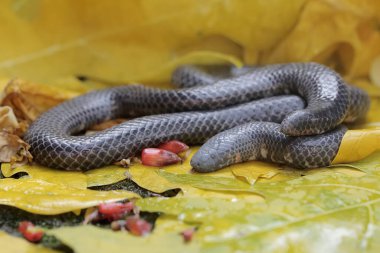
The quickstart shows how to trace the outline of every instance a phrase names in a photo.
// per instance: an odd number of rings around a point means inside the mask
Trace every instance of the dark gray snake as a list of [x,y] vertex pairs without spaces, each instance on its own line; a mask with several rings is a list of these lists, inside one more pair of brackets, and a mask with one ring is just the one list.
[[[344,83],[340,76],[328,68],[315,63],[292,63],[275,65],[227,73],[223,76],[207,73],[192,67],[179,68],[173,75],[173,81],[194,87],[169,90],[165,90],[136,85],[122,86],[88,93],[63,103],[41,115],[30,127],[24,138],[31,146],[31,152],[38,163],[54,168],[70,170],[85,170],[103,166],[138,154],[143,148],[156,146],[169,140],[176,139],[192,145],[206,142],[192,159],[191,163],[196,171],[204,172],[213,171],[233,163],[254,159],[265,160],[288,164],[300,168],[316,167],[328,165],[335,156],[346,128],[339,126],[345,118],[351,121],[364,114],[368,108],[369,100],[366,93],[356,88],[351,88]],[[112,118],[142,116],[89,136],[76,136],[72,135],[93,125]],[[298,96],[285,94],[299,94],[306,102]],[[300,136],[318,134],[314,136]]]

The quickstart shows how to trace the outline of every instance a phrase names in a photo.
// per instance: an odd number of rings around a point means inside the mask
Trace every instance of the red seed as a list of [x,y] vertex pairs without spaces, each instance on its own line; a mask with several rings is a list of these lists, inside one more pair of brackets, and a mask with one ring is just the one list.
[[44,232],[42,228],[36,227],[28,227],[26,231],[23,234],[24,238],[31,242],[39,242],[42,238],[44,234]]
[[124,202],[127,211],[128,213],[132,211],[134,211],[135,207],[134,202],[126,202],[125,204]]
[[189,146],[188,146],[184,143],[177,140],[172,140],[170,141],[162,144],[157,148],[162,149],[172,152],[176,154],[178,154],[185,151],[189,149]]
[[172,152],[161,149],[155,148],[145,148],[142,152],[142,164],[149,166],[153,166],[158,167],[164,166],[177,163],[181,161],[181,159],[179,156]]
[[19,223],[18,230],[21,234],[25,233],[25,231],[26,231],[28,227],[34,227],[34,224],[32,222],[28,221],[23,221]]
[[184,240],[184,242],[190,242],[192,239],[195,232],[195,228],[191,228],[187,229],[181,232],[181,234]]
[[133,206],[134,207],[132,202],[124,203],[119,203],[115,202],[117,203],[103,203],[98,206],[98,212],[101,214],[103,218],[110,220],[117,220],[122,218],[128,213],[133,210]]
[[126,227],[133,235],[140,236],[144,236],[150,233],[152,229],[152,225],[146,221],[140,218],[135,216],[131,216],[126,219]]
[[18,231],[22,234],[24,238],[31,242],[39,242],[42,238],[44,234],[43,228],[35,227],[34,224],[28,221],[23,221],[19,223]]
[[[133,204],[131,207],[130,204],[124,203],[115,202],[113,203],[103,203],[99,204],[98,209],[99,213],[104,214],[114,214],[116,211],[116,213],[127,212],[131,211],[133,208]],[[128,203],[130,203],[129,201]]]

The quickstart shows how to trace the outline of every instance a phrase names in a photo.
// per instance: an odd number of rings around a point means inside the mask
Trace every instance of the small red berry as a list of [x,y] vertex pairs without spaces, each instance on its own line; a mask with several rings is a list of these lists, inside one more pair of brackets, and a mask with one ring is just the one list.
[[131,201],[129,202],[124,203],[126,209],[128,213],[134,211],[135,207],[134,202]]
[[44,234],[43,228],[35,227],[34,224],[28,221],[23,221],[19,223],[19,225],[18,229],[25,239],[26,239],[31,242],[39,242],[42,238]]
[[181,232],[181,234],[184,240],[184,242],[190,242],[192,239],[195,232],[195,228],[191,228],[187,229]]
[[32,227],[35,225],[32,222],[28,221],[23,221],[19,223],[18,230],[21,234],[25,233],[25,231],[26,231],[28,227]]
[[29,227],[23,234],[24,238],[31,242],[39,242],[42,238],[44,234],[44,232],[42,228],[36,227]]
[[126,219],[126,227],[133,235],[140,236],[144,236],[150,233],[152,229],[152,225],[146,221],[140,218],[135,216],[131,216]]
[[176,154],[178,154],[185,151],[189,149],[189,146],[188,146],[184,143],[177,140],[172,140],[170,141],[162,144],[157,148],[162,149],[172,152]]
[[98,212],[101,214],[103,218],[111,220],[117,220],[122,218],[128,213],[133,210],[133,203],[131,202],[125,203],[121,203],[115,202],[117,203],[103,203],[98,206]]
[[104,214],[108,214],[121,213],[121,212],[123,213],[131,210],[127,210],[127,206],[123,203],[116,202],[112,203],[103,203],[99,204],[98,209],[99,213]]
[[145,148],[142,152],[142,164],[149,166],[153,166],[158,167],[164,166],[177,163],[181,161],[181,159],[179,156],[172,152],[161,149],[153,148]]

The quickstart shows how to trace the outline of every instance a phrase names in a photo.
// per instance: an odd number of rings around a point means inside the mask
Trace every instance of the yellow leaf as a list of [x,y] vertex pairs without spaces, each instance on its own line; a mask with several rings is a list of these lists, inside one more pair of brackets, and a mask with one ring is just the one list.
[[[201,223],[196,234],[196,238],[204,252],[231,252],[241,250],[245,252],[259,251],[272,252],[292,251],[292,249],[299,249],[303,252],[314,250],[328,249],[329,252],[336,252],[342,249],[346,252],[355,252],[359,249],[372,252],[372,248],[378,250],[376,238],[379,233],[377,217],[379,212],[380,190],[378,182],[378,174],[366,175],[355,177],[332,170],[325,170],[296,179],[287,181],[266,183],[256,183],[254,187],[265,195],[265,202],[252,202],[238,198],[231,200],[214,197],[183,197],[138,199],[137,204],[142,210],[149,211],[162,212],[183,221]],[[362,240],[352,240],[356,238],[366,238]]]
[[380,129],[364,129],[362,130],[351,130],[347,131],[343,137],[342,141],[337,154],[332,163],[333,164],[344,163],[348,163],[358,161],[368,156],[377,150],[380,150]]
[[45,167],[36,165],[30,166],[32,165],[26,165],[12,169],[10,165],[11,164],[3,163],[2,162],[1,167],[2,174],[6,177],[11,177],[16,174],[22,172],[27,173],[30,178],[37,180],[42,180],[51,183],[65,185],[69,187],[77,188],[82,189],[87,189],[87,178],[82,172],[72,171],[67,171],[55,170]]
[[230,195],[230,198],[222,197],[217,197],[211,194],[210,196],[205,195],[203,196],[194,196],[184,197],[180,196],[172,198],[150,198],[138,199],[135,204],[144,211],[153,212],[160,212],[176,217],[180,220],[190,223],[207,223],[214,219],[218,219],[227,218],[232,215],[240,213],[247,214],[249,210],[253,211],[259,208],[262,209],[265,205],[262,200],[254,199],[239,198],[239,196],[234,196]]
[[117,166],[107,166],[105,167],[104,167],[84,172],[85,177],[86,175],[87,181],[87,187],[91,187],[98,186],[107,185],[115,183],[130,177],[129,176],[128,169],[126,168],[121,167]]
[[337,69],[349,78],[361,76],[368,76],[370,67],[376,56],[380,54],[380,49],[378,45],[380,42],[380,33],[376,26],[376,16],[378,12],[374,9],[379,7],[378,2],[370,0],[340,0],[336,1],[326,0],[309,0],[305,5],[299,18],[299,20],[295,26],[276,47],[266,52],[261,59],[261,63],[265,64],[279,62],[306,61],[318,61],[331,66]]
[[380,85],[380,56],[377,56],[375,60],[374,60],[370,70],[370,78],[373,83],[379,87]]
[[178,185],[170,182],[164,178],[160,177],[157,173],[158,168],[147,168],[137,164],[134,164],[130,167],[129,172],[131,175],[131,180],[141,187],[157,193],[161,193],[172,189],[179,188]]
[[345,168],[343,167],[353,168],[357,169],[361,171],[369,174],[380,175],[380,151],[377,151],[372,154],[364,159],[350,163],[348,163],[336,164],[330,167],[337,168]]
[[232,64],[240,68],[243,64],[239,59],[233,56],[221,53],[209,51],[196,51],[184,55],[174,60],[163,66],[161,66],[145,73],[138,77],[136,77],[140,82],[144,82],[153,83],[158,81],[156,80],[170,80],[171,75],[175,68],[181,65],[194,63],[203,64],[213,65],[220,64]]
[[31,253],[57,253],[58,251],[46,248],[40,245],[33,244],[28,242],[24,239],[9,235],[6,233],[2,231],[0,231],[0,237],[1,251],[5,253],[26,253],[24,252]]
[[196,223],[192,223],[194,224],[189,223],[185,223],[184,221],[179,220],[172,216],[166,215],[160,215],[162,216],[158,217],[155,223],[155,228],[153,233],[155,234],[176,233],[178,234],[183,231],[189,228],[195,227],[196,226],[200,224]]
[[0,179],[0,204],[14,206],[29,212],[40,214],[58,214],[89,207],[97,205],[103,202],[109,202],[116,201],[128,198],[134,198],[139,197],[137,194],[126,191],[96,191],[71,187],[66,185],[50,183],[41,180],[28,178],[15,179],[9,178]]
[[[185,184],[170,182],[159,174],[160,171],[170,172],[176,174],[191,174],[191,168],[190,161],[193,154],[199,149],[196,147],[192,147],[190,152],[188,156],[183,163],[169,166],[166,166],[162,168],[157,168],[153,167],[145,166],[141,164],[132,164],[129,169],[129,172],[133,181],[140,186],[144,188],[157,193],[161,193],[171,189],[180,188],[185,192],[187,188]],[[232,176],[231,171],[221,170],[216,172],[207,174],[210,176],[218,175],[221,176]]]
[[251,185],[255,185],[254,184],[259,178],[263,178],[270,179],[277,175],[279,172],[278,168],[272,164],[270,164],[262,162],[250,162],[252,163],[248,163],[238,164],[230,166],[230,168],[232,172],[236,177],[241,178]]
[[[172,70],[178,65],[186,63],[231,63],[239,66],[244,62],[249,64],[315,60],[329,65],[340,71],[351,81],[358,77],[366,79],[371,65],[371,82],[379,83],[377,74],[380,36],[377,26],[380,6],[375,0],[307,0],[229,1],[213,0],[197,4],[186,0],[140,1],[44,1],[6,0],[0,3],[0,25],[4,34],[0,51],[0,76],[20,76],[29,80],[49,84],[53,86],[30,83],[16,79],[7,88],[5,101],[19,109],[15,114],[31,121],[48,108],[91,89],[106,87],[96,81],[106,80],[108,85],[136,81],[142,81],[169,87],[167,81]],[[136,196],[126,191],[98,192],[89,190],[85,187],[108,184],[124,179],[128,170],[137,184],[157,193],[179,187],[181,191],[175,198],[155,198],[139,199],[137,203],[143,211],[165,212],[165,216],[158,219],[154,233],[146,238],[137,238],[122,232],[117,233],[94,227],[61,228],[50,231],[77,252],[161,251],[166,252],[250,252],[254,251],[277,252],[289,251],[344,252],[378,251],[379,221],[378,153],[366,160],[349,165],[367,173],[356,174],[341,168],[308,170],[300,172],[289,168],[279,169],[276,165],[253,162],[236,165],[214,173],[202,174],[190,173],[189,156],[184,163],[159,169],[133,164],[129,170],[113,166],[83,173],[63,172],[35,166],[12,169],[3,167],[3,174],[9,176],[21,172],[27,172],[30,178],[14,179],[0,179],[0,203],[14,206],[33,212],[48,214],[60,213],[95,205],[103,201],[112,201]],[[350,131],[345,135],[340,152],[334,162],[358,160],[378,149],[378,129]],[[355,129],[379,127],[379,90],[365,84],[373,99],[371,110],[364,124],[354,125]],[[185,245],[177,232],[189,225],[185,222],[200,225],[194,243]],[[89,76],[92,82],[80,82],[73,77],[78,74]]]
[[[358,78],[354,80],[353,79],[353,83],[360,88],[364,89],[367,92],[371,98],[377,101],[380,96],[380,88],[375,85],[367,78]],[[379,106],[377,106],[375,107],[379,108]],[[373,106],[372,108],[374,108]]]
[[12,169],[9,163],[2,163],[1,168],[2,174],[6,177],[11,177],[16,174],[22,172],[27,173],[30,178],[41,180],[55,184],[59,184],[81,189],[85,189],[89,187],[99,186],[112,184],[120,181],[125,179],[129,177],[128,169],[122,167],[116,166],[108,166],[84,172],[76,171],[67,171],[57,170],[38,165],[28,165],[20,166]]
[[380,108],[380,99],[379,97],[377,98],[372,98],[371,100],[371,104],[369,112],[367,114],[364,122],[359,122],[351,127],[354,129],[369,129],[380,128],[380,116],[379,112]]
[[77,253],[86,253],[91,252],[95,253],[114,252],[160,252],[164,253],[191,252],[200,252],[197,244],[193,243],[185,244],[178,233],[153,233],[143,237],[137,237],[129,234],[125,231],[114,232],[108,229],[104,229],[92,226],[79,226],[75,227],[64,227],[51,230],[46,233],[53,235],[71,248]]
[[[37,5],[28,1],[18,1],[6,0],[1,2],[0,13],[3,34],[10,35],[3,37],[0,52],[0,76],[12,76],[17,75],[32,81],[47,83],[61,77],[66,77],[79,74],[122,82],[141,81],[153,78],[157,81],[167,81],[167,75],[158,72],[166,73],[178,59],[192,52],[198,52],[201,56],[191,56],[191,62],[204,62],[205,58],[200,52],[207,52],[227,55],[227,60],[243,58],[250,63],[256,63],[260,50],[271,49],[294,25],[305,0],[292,0],[285,3],[281,0],[273,0],[263,3],[259,1],[227,1],[214,0],[196,4],[191,1],[177,1],[165,0],[157,2],[149,0],[139,1],[125,1],[121,0],[109,1],[39,1]],[[206,57],[209,63],[226,62],[217,57]]]
[[248,184],[241,181],[233,177],[222,177],[198,174],[191,175],[189,174],[176,174],[170,173],[163,171],[159,171],[159,175],[165,178],[171,182],[178,183],[191,186],[197,188],[209,190],[220,191],[229,191],[244,192],[248,192],[252,193],[259,194],[253,187]]

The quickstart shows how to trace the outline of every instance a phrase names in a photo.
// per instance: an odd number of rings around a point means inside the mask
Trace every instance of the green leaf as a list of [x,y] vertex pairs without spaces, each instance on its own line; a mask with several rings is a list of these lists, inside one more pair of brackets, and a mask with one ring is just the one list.
[[310,252],[314,251],[341,252],[357,252],[361,251],[376,252],[380,249],[377,240],[380,230],[380,189],[379,178],[372,175],[357,177],[338,172],[332,169],[284,182],[256,183],[254,188],[265,196],[265,201],[250,202],[237,198],[232,201],[220,198],[185,198],[180,196],[169,199],[143,199],[136,202],[142,210],[163,212],[188,222],[202,222],[197,233],[197,237],[201,242],[202,249],[206,252],[229,252],[237,250],[244,252],[260,251],[267,252]]
[[231,178],[219,176],[213,176],[198,174],[179,174],[169,173],[161,170],[157,173],[166,179],[171,182],[181,184],[189,185],[196,188],[213,190],[218,191],[230,191],[245,192],[249,192],[259,194],[252,186],[239,180],[235,178]]

